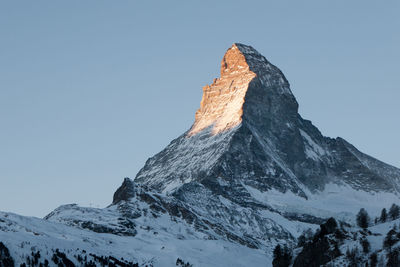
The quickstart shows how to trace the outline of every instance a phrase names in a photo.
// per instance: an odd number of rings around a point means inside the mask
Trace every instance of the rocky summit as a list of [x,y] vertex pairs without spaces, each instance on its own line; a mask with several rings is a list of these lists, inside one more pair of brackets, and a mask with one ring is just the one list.
[[[360,258],[351,250],[345,258],[343,249],[356,246],[358,236],[365,242],[383,242],[381,237],[389,227],[396,229],[400,208],[393,205],[389,213],[391,220],[375,220],[373,231],[356,229],[356,213],[363,207],[363,214],[378,215],[381,209],[399,201],[400,189],[400,170],[365,154],[343,139],[326,137],[309,121],[302,118],[298,112],[298,104],[283,73],[252,47],[237,43],[226,51],[221,63],[221,76],[203,88],[203,96],[193,124],[186,132],[172,142],[162,151],[149,159],[133,180],[127,177],[116,191],[110,206],[102,209],[83,207],[73,204],[61,206],[42,219],[24,217],[9,213],[0,213],[0,266],[151,266],[272,266],[287,266],[290,262],[296,266],[316,266],[331,263],[337,266],[344,266],[356,258],[359,262],[368,262],[368,251]],[[298,244],[296,260],[291,258],[288,247],[293,248]],[[375,244],[373,248],[383,255],[382,250]],[[276,244],[287,244],[282,249]],[[314,260],[315,254],[319,254],[318,261]],[[335,259],[340,260],[340,265],[336,265]]]

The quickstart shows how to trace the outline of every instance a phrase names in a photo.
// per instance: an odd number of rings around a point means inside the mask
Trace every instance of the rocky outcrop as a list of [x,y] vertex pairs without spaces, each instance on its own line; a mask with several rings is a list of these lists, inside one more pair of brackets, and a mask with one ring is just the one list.
[[137,232],[136,229],[136,225],[134,219],[141,216],[135,216],[134,211],[130,209],[128,213],[123,213],[123,203],[121,203],[121,211],[115,210],[115,206],[109,206],[112,208],[104,209],[81,207],[76,204],[72,204],[62,205],[43,218],[46,220],[59,222],[69,226],[71,226],[82,229],[86,229],[98,233],[105,233],[123,236],[135,236]]
[[112,204],[116,204],[122,201],[128,201],[135,196],[134,184],[131,179],[127,178],[125,178],[121,186],[117,189],[115,193],[114,192],[113,200]]

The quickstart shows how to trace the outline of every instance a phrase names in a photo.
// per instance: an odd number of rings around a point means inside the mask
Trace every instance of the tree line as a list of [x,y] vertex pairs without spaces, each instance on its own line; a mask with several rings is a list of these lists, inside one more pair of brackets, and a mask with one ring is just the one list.
[[[399,218],[400,218],[400,206],[397,205],[393,203],[389,210],[389,212],[387,212],[386,207],[382,209],[380,217],[376,217],[374,222],[376,223],[374,224],[382,223],[386,222],[390,220],[395,220]],[[371,220],[367,212],[364,208],[361,208],[356,217],[356,221],[358,226],[364,229],[368,228],[371,224]]]

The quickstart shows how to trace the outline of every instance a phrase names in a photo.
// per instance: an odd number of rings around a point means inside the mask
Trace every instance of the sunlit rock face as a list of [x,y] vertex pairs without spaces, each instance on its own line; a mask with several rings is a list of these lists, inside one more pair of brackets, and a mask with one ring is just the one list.
[[203,87],[203,96],[198,111],[196,112],[194,124],[189,132],[189,136],[193,135],[211,126],[212,126],[212,133],[215,134],[232,128],[238,125],[242,121],[243,107],[246,93],[250,82],[256,75],[250,68],[243,53],[240,49],[240,45],[234,44],[225,54],[221,63],[221,77],[214,80],[213,84]]
[[[225,54],[221,63],[221,77],[214,80],[213,84],[203,87],[203,96],[198,110],[196,113],[195,122],[187,135],[191,136],[211,126],[213,135],[233,128],[242,122],[244,106],[245,102],[249,102],[256,107],[259,111],[255,113],[249,108],[249,115],[259,117],[273,108],[278,108],[283,106],[281,105],[272,106],[268,101],[277,93],[282,103],[287,108],[293,108],[292,116],[297,114],[297,103],[291,92],[287,81],[281,71],[270,63],[252,47],[241,44],[234,44]],[[274,90],[268,90],[271,86]]]

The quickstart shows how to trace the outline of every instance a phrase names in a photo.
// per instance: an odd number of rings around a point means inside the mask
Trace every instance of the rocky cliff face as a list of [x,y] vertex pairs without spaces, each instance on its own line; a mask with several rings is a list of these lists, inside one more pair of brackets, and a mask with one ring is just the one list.
[[250,81],[257,75],[250,68],[247,62],[244,54],[240,50],[238,45],[233,45],[224,56],[221,65],[221,78],[214,79],[213,84],[203,87],[203,97],[200,104],[200,107],[196,113],[194,123],[187,136],[192,136],[211,126],[213,135],[229,130],[240,124],[242,120],[243,110],[243,106]]

